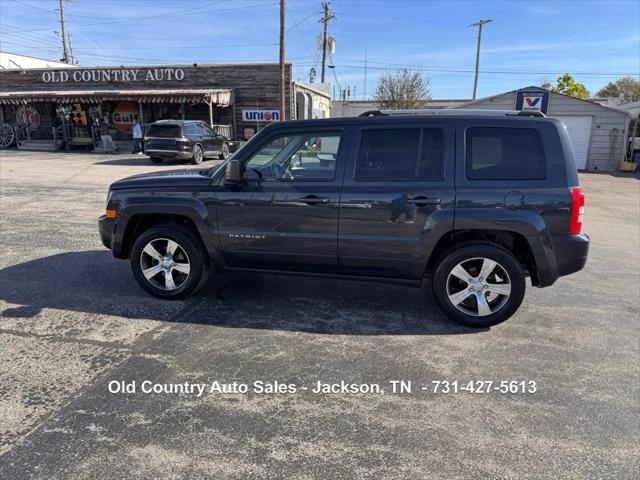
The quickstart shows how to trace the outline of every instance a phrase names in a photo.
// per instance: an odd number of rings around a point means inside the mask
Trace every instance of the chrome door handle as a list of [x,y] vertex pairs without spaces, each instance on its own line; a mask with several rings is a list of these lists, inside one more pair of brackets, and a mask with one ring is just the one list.
[[296,200],[299,202],[310,204],[314,204],[327,203],[331,202],[329,197],[318,197],[313,195],[309,195],[311,196],[303,197]]

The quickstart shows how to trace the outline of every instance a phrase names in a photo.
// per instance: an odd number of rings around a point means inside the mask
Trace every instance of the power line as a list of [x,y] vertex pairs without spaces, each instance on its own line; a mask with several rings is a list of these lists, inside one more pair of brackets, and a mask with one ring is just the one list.
[[[123,23],[135,21],[140,22],[148,20],[153,20],[159,18],[171,18],[181,16],[201,15],[208,13],[217,13],[229,11],[234,11],[246,9],[252,9],[261,6],[272,6],[277,4],[273,1],[247,5],[239,7],[205,10],[201,10],[202,7],[194,8],[161,14],[132,17],[123,17],[99,22],[85,23],[74,23],[74,28],[90,27],[118,23]],[[30,32],[40,32],[49,30],[47,27],[40,29],[30,29]],[[216,2],[209,2],[208,6],[220,4],[226,0],[219,0]],[[100,18],[98,17],[88,17],[91,18]]]
[[[406,69],[410,71],[415,71],[428,73],[432,72],[443,73],[470,73],[475,74],[475,69],[460,69],[437,67],[424,67],[420,68],[410,67],[381,67],[368,65],[368,69],[381,70],[385,71],[390,70]],[[549,71],[533,71],[481,70],[478,72],[483,74],[510,75],[555,75],[565,73],[565,70]],[[625,72],[600,72],[572,71],[571,73],[576,76],[630,76],[637,75],[637,72],[633,73]],[[341,68],[364,69],[363,65],[354,64],[352,65],[343,64],[335,66]],[[310,64],[301,63],[297,63],[297,66],[307,66]]]

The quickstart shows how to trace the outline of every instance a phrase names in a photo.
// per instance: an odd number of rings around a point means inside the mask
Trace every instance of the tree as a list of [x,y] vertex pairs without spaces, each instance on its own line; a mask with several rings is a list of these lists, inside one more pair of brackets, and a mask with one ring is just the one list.
[[599,90],[596,94],[597,97],[606,98],[620,98],[625,103],[640,101],[640,81],[628,76],[609,83]]
[[587,99],[589,96],[589,92],[583,84],[574,80],[571,74],[566,73],[557,77],[556,86],[551,88],[552,91],[581,99]]
[[379,78],[374,98],[380,108],[389,109],[409,109],[424,108],[431,97],[429,90],[429,79],[421,75],[420,72],[409,72],[406,68],[399,71],[383,75]]

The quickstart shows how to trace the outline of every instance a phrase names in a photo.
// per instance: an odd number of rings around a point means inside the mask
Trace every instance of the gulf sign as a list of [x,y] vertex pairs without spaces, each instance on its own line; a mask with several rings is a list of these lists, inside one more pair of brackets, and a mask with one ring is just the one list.
[[518,90],[516,97],[516,104],[515,109],[521,111],[538,111],[546,114],[547,112],[549,97],[549,92],[546,90],[532,90],[534,91]]
[[277,110],[242,110],[242,121],[249,122],[271,122],[280,120],[280,112]]
[[116,105],[112,115],[112,120],[115,127],[119,130],[123,132],[129,132],[131,129],[135,115],[137,114],[136,108],[131,104],[127,102],[121,102]]

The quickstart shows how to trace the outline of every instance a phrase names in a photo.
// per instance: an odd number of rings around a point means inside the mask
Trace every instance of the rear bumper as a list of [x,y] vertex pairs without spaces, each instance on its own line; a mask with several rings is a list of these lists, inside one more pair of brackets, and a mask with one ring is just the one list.
[[163,158],[170,159],[174,158],[185,159],[190,159],[192,155],[191,151],[184,151],[172,149],[163,149],[149,148],[145,148],[145,154],[150,156]]
[[590,239],[586,234],[559,236],[553,237],[553,243],[558,269],[559,276],[563,276],[571,274],[583,269],[587,261]]
[[550,286],[560,277],[574,273],[580,270],[585,266],[588,254],[589,244],[590,238],[585,234],[574,235],[544,236],[534,242],[530,237],[529,241],[536,263],[535,281],[534,285],[541,288]]

